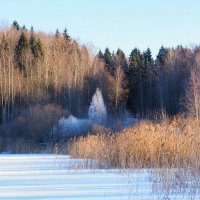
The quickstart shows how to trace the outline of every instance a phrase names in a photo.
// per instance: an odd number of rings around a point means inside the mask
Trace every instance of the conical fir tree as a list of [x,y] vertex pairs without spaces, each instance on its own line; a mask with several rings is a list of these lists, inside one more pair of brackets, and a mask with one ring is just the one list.
[[113,74],[114,71],[113,66],[112,59],[112,55],[109,49],[110,48],[106,48],[104,54],[104,59],[106,66],[106,67],[110,73],[111,74]]
[[97,59],[103,60],[104,58],[104,56],[101,50],[100,50],[97,56],[99,58]]
[[63,34],[64,39],[68,41],[70,41],[71,38],[70,37],[68,33],[66,28],[65,27]]
[[143,57],[139,49],[135,48],[136,49],[133,49],[129,58],[129,87],[130,91],[129,96],[129,103],[130,107],[133,112],[138,114],[139,113],[142,117],[144,113],[144,108],[143,110],[144,104],[144,69],[143,65],[144,65]]
[[17,45],[15,49],[16,60],[18,64],[19,69],[21,70],[25,70],[27,66],[26,67],[27,59],[26,53],[28,53],[29,47],[29,42],[27,37],[24,33],[23,31],[20,37]]
[[17,21],[16,20],[12,22],[14,23],[12,25],[16,30],[20,30],[20,27]]
[[105,106],[101,91],[97,88],[95,93],[92,98],[88,112],[88,116],[90,120],[94,123],[102,124],[106,122],[107,117],[107,113],[106,106]]

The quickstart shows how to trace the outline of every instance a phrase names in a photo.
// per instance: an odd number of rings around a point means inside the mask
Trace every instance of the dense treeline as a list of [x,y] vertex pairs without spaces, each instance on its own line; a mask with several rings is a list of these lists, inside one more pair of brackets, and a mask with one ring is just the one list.
[[33,136],[37,134],[41,137],[40,131],[49,132],[60,116],[72,114],[78,117],[86,117],[91,98],[98,86],[101,90],[110,116],[117,116],[122,115],[128,112],[142,118],[148,118],[157,115],[163,114],[174,115],[180,112],[190,110],[193,115],[197,118],[199,117],[200,93],[199,73],[200,63],[200,47],[186,48],[180,46],[173,48],[169,48],[161,47],[155,60],[153,59],[150,48],[143,52],[136,48],[133,49],[128,59],[121,49],[111,53],[108,47],[103,54],[100,50],[96,56],[84,45],[80,45],[68,35],[67,28],[62,34],[57,29],[55,35],[50,35],[34,31],[33,27],[28,31],[25,26],[21,27],[15,20],[10,28],[0,31],[0,112],[1,132],[5,134],[19,134],[24,136],[28,133],[28,137]]
[[[128,59],[127,60],[122,50],[118,49],[116,53],[111,53],[109,49],[106,49],[104,55],[100,50],[98,57],[104,62],[108,72],[114,77],[116,83],[118,82],[119,72],[121,69],[123,75],[120,81],[121,90],[121,94],[115,96],[120,98],[120,96],[126,97],[121,101],[126,104],[126,108],[136,115],[137,115],[141,118],[149,118],[156,114],[162,115],[165,114],[172,116],[185,111],[192,111],[188,107],[188,97],[186,93],[190,94],[191,106],[194,102],[194,98],[191,95],[191,90],[195,86],[190,84],[192,71],[196,77],[195,88],[198,84],[198,73],[200,65],[200,48],[196,47],[192,49],[179,46],[175,48],[164,48],[162,45],[155,60],[152,57],[150,48],[143,52],[136,48],[133,49]],[[115,104],[117,109],[118,105],[119,104]],[[189,84],[191,87],[187,88]]]

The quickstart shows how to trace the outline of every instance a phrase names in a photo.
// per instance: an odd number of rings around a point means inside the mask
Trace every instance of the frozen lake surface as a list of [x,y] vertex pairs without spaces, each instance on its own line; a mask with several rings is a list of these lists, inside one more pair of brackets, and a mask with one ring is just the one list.
[[198,200],[200,199],[200,195],[191,196],[187,193],[169,193],[171,194],[161,192],[153,183],[149,170],[142,169],[138,170],[125,171],[121,172],[118,170],[88,169],[84,169],[85,162],[77,159],[71,159],[69,156],[59,155],[60,156],[40,154],[38,155],[0,154],[0,199],[5,200],[30,200],[47,199],[51,200],[55,199],[91,200],[100,200],[105,199],[109,200],[138,199],[142,200],[149,199],[173,199],[171,200],[180,199],[193,199]]

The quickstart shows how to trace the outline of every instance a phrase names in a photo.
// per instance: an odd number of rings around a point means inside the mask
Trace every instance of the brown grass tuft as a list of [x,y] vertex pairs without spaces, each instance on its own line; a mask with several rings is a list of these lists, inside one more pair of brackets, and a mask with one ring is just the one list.
[[72,156],[87,159],[94,159],[96,163],[100,166],[127,168],[149,168],[154,167],[158,168],[163,167],[177,168],[175,167],[188,168],[193,168],[195,172],[200,172],[200,124],[191,119],[174,119],[170,122],[158,123],[155,124],[147,121],[143,121],[134,126],[133,127],[114,134],[105,134],[89,135],[86,137],[82,137],[73,140],[69,146],[69,151]]

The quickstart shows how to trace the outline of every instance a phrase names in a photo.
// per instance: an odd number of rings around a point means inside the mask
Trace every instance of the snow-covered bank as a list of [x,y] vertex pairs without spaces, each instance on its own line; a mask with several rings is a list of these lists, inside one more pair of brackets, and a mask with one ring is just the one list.
[[[83,200],[98,199],[100,200],[105,199],[113,200],[134,199],[163,199],[166,195],[152,187],[152,181],[150,178],[150,171],[144,169],[140,170],[135,170],[127,172],[120,172],[117,170],[108,170],[78,169],[83,161],[72,159],[68,156],[58,155],[60,156],[50,155],[18,155],[7,154],[1,155],[0,153],[0,199],[4,200],[13,199],[21,200],[34,199],[70,199]],[[175,193],[168,195],[169,199],[189,199],[191,195]],[[200,199],[200,194],[195,196],[195,200]]]

